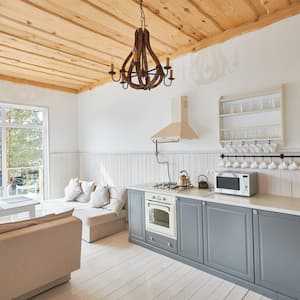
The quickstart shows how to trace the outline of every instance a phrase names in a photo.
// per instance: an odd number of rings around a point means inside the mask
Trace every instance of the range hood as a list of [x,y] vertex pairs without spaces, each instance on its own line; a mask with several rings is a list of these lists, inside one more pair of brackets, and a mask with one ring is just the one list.
[[188,123],[188,96],[181,96],[172,99],[172,123],[166,127],[162,129],[151,137],[153,142],[163,143],[172,142],[177,142],[182,139],[195,139],[199,138],[195,131],[192,129]]

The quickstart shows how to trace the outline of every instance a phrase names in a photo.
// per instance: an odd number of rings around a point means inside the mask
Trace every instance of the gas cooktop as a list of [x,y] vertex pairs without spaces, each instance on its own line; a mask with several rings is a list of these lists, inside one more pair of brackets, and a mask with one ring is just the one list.
[[194,187],[191,184],[186,186],[181,186],[174,182],[165,182],[157,184],[156,184],[152,187],[162,190],[174,190],[178,189],[179,190],[183,190],[188,189]]

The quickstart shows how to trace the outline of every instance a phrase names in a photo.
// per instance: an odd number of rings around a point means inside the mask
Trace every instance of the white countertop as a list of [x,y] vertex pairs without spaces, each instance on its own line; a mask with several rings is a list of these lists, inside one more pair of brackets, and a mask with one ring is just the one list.
[[212,191],[193,188],[181,191],[175,190],[161,190],[153,187],[153,184],[144,184],[142,185],[131,186],[127,189],[149,192],[154,192],[162,194],[175,195],[175,196],[216,203],[226,204],[231,205],[250,208],[275,212],[296,215],[300,216],[300,198],[292,198],[288,197],[271,195],[267,194],[258,194],[254,196],[250,197],[243,197],[231,195],[217,194]]

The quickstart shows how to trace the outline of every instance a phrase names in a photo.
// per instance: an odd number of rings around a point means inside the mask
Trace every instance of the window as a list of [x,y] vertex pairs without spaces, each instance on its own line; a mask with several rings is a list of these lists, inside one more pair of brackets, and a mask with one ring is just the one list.
[[48,109],[42,108],[5,104],[0,104],[0,196],[5,197],[17,195],[25,195],[38,200],[43,200],[48,193],[48,147],[47,139],[48,135],[47,124]]

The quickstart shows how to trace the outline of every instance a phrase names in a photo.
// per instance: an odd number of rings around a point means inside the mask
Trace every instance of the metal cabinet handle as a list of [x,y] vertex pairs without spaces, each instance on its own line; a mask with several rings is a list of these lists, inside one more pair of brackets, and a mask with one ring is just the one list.
[[150,237],[150,240],[153,241],[154,241],[154,239],[151,235]]
[[203,200],[202,205],[205,206],[206,204],[205,200],[204,202]]
[[258,213],[258,212],[255,208],[253,211],[254,216],[255,215],[259,214]]
[[167,245],[169,246],[167,247],[171,247],[171,243],[169,241]]

